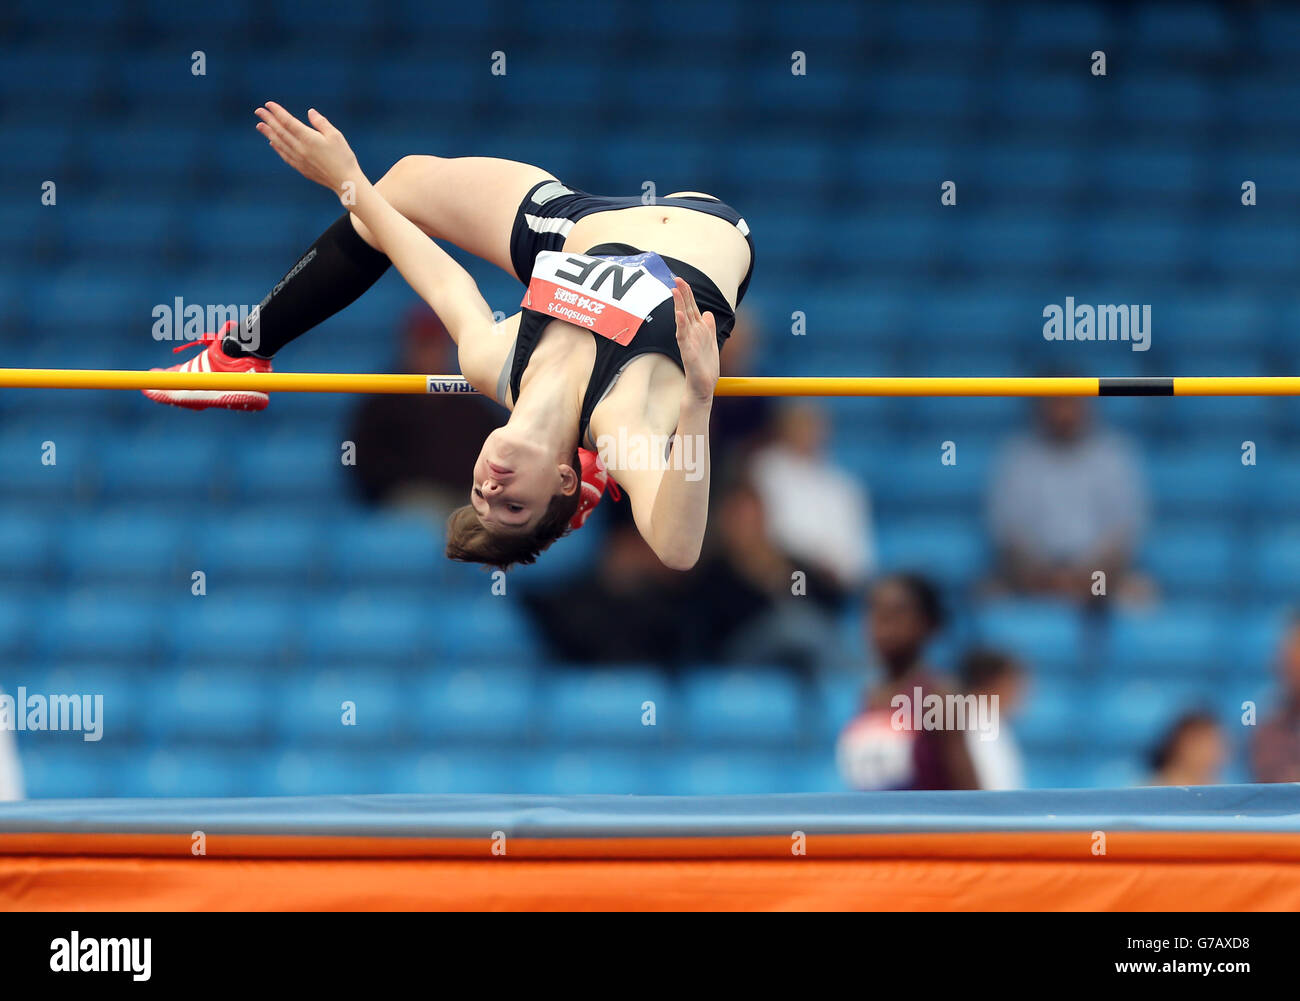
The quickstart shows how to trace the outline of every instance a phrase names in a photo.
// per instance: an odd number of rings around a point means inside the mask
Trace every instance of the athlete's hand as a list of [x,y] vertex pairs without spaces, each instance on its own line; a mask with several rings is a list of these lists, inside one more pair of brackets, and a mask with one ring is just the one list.
[[254,112],[260,120],[257,130],[270,141],[270,145],[283,160],[305,177],[328,188],[342,199],[347,195],[346,184],[355,182],[361,175],[358,161],[343,135],[322,115],[313,108],[308,113],[309,126],[300,121],[276,102],[268,102]]
[[712,400],[719,376],[720,361],[715,318],[711,312],[700,313],[689,284],[680,278],[676,278],[673,294],[676,320],[676,336],[686,376],[686,392],[697,402],[707,403]]

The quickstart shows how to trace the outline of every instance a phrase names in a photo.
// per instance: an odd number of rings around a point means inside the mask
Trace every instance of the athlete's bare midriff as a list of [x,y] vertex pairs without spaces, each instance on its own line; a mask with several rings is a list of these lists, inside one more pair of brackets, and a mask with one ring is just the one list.
[[621,243],[683,261],[702,272],[715,284],[734,310],[739,287],[750,266],[750,249],[746,239],[733,224],[722,218],[679,206],[647,205],[594,213],[579,219],[565,239],[564,250],[582,253],[601,243]]

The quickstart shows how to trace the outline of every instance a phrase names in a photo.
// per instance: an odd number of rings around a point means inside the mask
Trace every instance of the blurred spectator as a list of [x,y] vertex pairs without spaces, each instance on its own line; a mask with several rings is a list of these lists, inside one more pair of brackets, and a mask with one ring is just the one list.
[[6,726],[0,728],[0,802],[20,800],[24,798],[24,792],[20,764],[13,730]]
[[1016,659],[998,651],[977,649],[969,651],[963,656],[958,670],[962,695],[996,698],[997,727],[995,736],[986,735],[972,727],[965,731],[966,748],[974,767],[979,789],[1021,789],[1025,786],[1023,761],[1019,746],[1010,724],[1022,701],[1024,671]]
[[1262,721],[1255,734],[1252,750],[1252,765],[1255,782],[1300,782],[1300,618],[1293,618],[1283,639],[1278,660],[1280,689],[1278,705],[1273,714]]
[[864,488],[850,475],[834,465],[825,452],[828,429],[825,412],[813,402],[802,401],[783,405],[775,416],[773,440],[754,455],[751,464],[752,478],[767,513],[767,523],[771,539],[799,569],[805,570],[814,584],[809,593],[835,604],[863,584],[873,567],[874,550],[869,499]]
[[[681,598],[683,577],[665,567],[644,541],[625,510],[629,505],[619,504],[606,517],[610,523],[600,547],[598,565],[558,584],[525,592],[524,603],[554,656],[577,663],[619,661],[670,664],[683,656],[683,637],[679,623],[691,610]],[[588,523],[581,531],[597,531],[596,523]],[[608,497],[600,507],[612,505]]]
[[[705,551],[696,569],[685,575],[666,569],[635,530],[627,503],[613,505],[602,520],[608,527],[596,566],[559,583],[525,593],[524,603],[555,656],[574,662],[649,661],[674,669],[696,661],[773,665],[807,673],[842,661],[834,618],[808,596],[793,593],[793,566],[768,538],[764,507],[755,490],[744,480],[733,483],[714,503]],[[593,628],[592,622],[609,623],[606,628]]]
[[1149,595],[1149,584],[1131,569],[1132,557],[1146,522],[1147,500],[1144,478],[1134,453],[1121,437],[1094,427],[1088,402],[1081,398],[1045,398],[1037,403],[1035,428],[1009,441],[994,470],[989,497],[989,525],[998,554],[997,583],[1011,592],[1083,599],[1089,595],[1094,571],[1106,571],[1108,595],[1139,600]]
[[[411,507],[428,513],[441,526],[452,509],[466,502],[475,461],[485,436],[505,422],[506,412],[481,396],[392,394],[366,396],[353,415],[347,438],[356,444],[355,485],[367,503]],[[408,312],[401,335],[400,358],[394,371],[421,374],[453,374],[459,371],[454,344],[440,320],[422,304]]]
[[1217,784],[1222,781],[1222,771],[1227,752],[1225,738],[1218,720],[1208,712],[1192,712],[1184,715],[1177,720],[1159,742],[1151,757],[1152,778],[1150,784],[1166,786],[1193,786]]
[[[710,445],[713,482],[724,487],[732,483],[747,465],[750,452],[760,443],[766,432],[775,400],[769,397],[751,396],[747,397],[729,397],[715,402],[710,419]],[[757,354],[761,339],[752,311],[742,308],[736,312],[735,326],[720,355],[720,375],[724,377],[757,375]]]
[[842,730],[836,751],[841,775],[851,788],[862,790],[912,789],[977,789],[976,775],[962,732],[945,725],[938,728],[916,727],[913,709],[932,694],[944,698],[951,689],[925,661],[926,647],[943,626],[943,613],[938,593],[932,584],[920,576],[893,573],[876,581],[869,592],[866,620],[869,643],[884,677],[868,691],[862,712]]
[[795,593],[793,576],[795,569],[770,539],[768,513],[758,492],[746,481],[735,482],[717,502],[710,516],[710,546],[693,576],[685,608],[692,636],[691,655],[698,658],[734,662],[773,664],[807,672],[839,661],[840,653],[834,618],[807,594]]

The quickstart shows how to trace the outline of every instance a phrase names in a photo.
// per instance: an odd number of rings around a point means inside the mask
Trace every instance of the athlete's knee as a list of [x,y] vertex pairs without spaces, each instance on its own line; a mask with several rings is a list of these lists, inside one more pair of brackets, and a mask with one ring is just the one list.
[[[427,208],[431,187],[444,158],[430,155],[407,155],[398,160],[376,183],[376,187],[390,204],[426,232],[430,232],[430,226],[423,209]],[[354,229],[369,246],[378,250],[377,242],[369,230],[354,213],[351,218]]]
[[398,160],[384,175],[376,185],[391,202],[393,196],[426,189],[432,183],[441,165],[445,162],[444,158],[431,155],[407,155]]

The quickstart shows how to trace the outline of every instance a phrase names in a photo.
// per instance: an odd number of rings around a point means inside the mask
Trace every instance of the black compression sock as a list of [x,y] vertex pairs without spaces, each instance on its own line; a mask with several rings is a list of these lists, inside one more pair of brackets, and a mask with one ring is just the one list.
[[346,213],[327,229],[271,291],[240,328],[238,337],[227,335],[221,348],[231,356],[251,355],[269,359],[286,344],[352,303],[377,282],[391,264],[387,256],[373,249],[359,236]]

